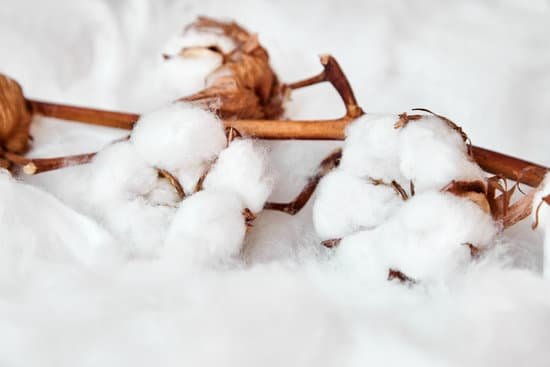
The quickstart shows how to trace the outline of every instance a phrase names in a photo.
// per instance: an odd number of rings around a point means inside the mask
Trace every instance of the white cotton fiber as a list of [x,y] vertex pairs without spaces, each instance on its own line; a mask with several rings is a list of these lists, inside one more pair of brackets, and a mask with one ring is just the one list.
[[230,262],[240,252],[246,231],[245,221],[242,213],[243,207],[239,199],[231,192],[205,190],[199,192],[184,200],[175,215],[168,231],[165,242],[164,257],[169,261],[181,262],[190,266],[199,265],[214,265],[225,262]]
[[374,185],[366,179],[358,178],[345,171],[338,169],[323,177],[318,187],[313,210],[313,221],[315,229],[321,239],[327,239],[340,238],[359,230],[371,228],[380,224],[402,203],[402,199],[398,196],[393,188],[383,185]]
[[226,139],[222,125],[215,115],[200,108],[184,103],[174,103],[168,107],[143,115],[136,124],[132,133],[131,140],[139,153],[150,165],[170,171],[175,171],[201,162],[205,162],[214,159],[217,155],[226,145]]
[[242,201],[245,207],[256,213],[262,210],[264,204],[271,192],[272,186],[272,179],[268,172],[267,158],[265,149],[261,147],[256,143],[248,139],[237,139],[232,142],[227,149],[224,150],[219,154],[218,159],[207,176],[204,183],[204,188],[208,190],[224,190],[232,192],[233,195],[237,195]]
[[541,189],[535,194],[533,201],[533,207],[532,218],[533,222],[537,222],[537,215],[538,213],[538,223],[537,230],[543,231],[542,232],[544,236],[543,261],[543,271],[545,278],[550,278],[550,205],[545,202],[542,203],[537,214],[537,208],[542,200],[543,197],[550,195],[550,174],[547,174],[541,185]]
[[75,262],[87,265],[105,265],[117,260],[118,256],[113,239],[107,232],[96,223],[67,206],[49,194],[26,184],[19,182],[12,178],[7,171],[0,169],[0,260],[1,264],[0,274],[8,268],[14,268],[25,265],[26,261],[36,259],[47,260],[55,262]]
[[449,272],[456,272],[458,265],[471,262],[469,250],[463,243],[470,243],[478,247],[486,247],[491,245],[497,233],[497,227],[491,217],[470,200],[439,192],[427,192],[416,196],[404,203],[388,221],[372,230],[366,230],[344,238],[338,247],[338,255],[342,261],[377,277],[386,276],[388,268],[394,268],[403,272],[409,276],[419,280],[433,278]]
[[144,198],[139,197],[131,200],[114,200],[108,203],[104,203],[100,206],[94,208],[94,215],[101,224],[110,231],[111,234],[117,238],[120,247],[127,258],[152,258],[157,257],[159,251],[162,247],[166,234],[168,228],[174,215],[176,209],[172,207],[163,205],[155,205],[149,202]]
[[401,131],[399,142],[399,167],[403,176],[408,180],[412,180],[417,190],[422,191],[429,188],[440,189],[453,180],[470,180],[481,179],[485,177],[481,169],[467,154],[467,148],[460,134],[449,126],[445,121],[436,116],[425,116],[421,119],[416,121],[410,121]]
[[228,53],[235,48],[235,44],[231,38],[227,37],[222,34],[205,31],[200,31],[193,29],[189,29],[181,35],[174,37],[167,42],[164,48],[165,54],[174,55],[179,53],[183,48],[198,47],[206,47],[215,46],[225,53]]
[[394,128],[394,124],[399,119],[397,115],[386,115],[382,116],[367,114],[349,125],[346,130],[346,139],[343,148],[343,156],[340,165],[341,169],[359,177],[371,177],[375,179],[382,179],[390,183],[393,180],[402,181],[399,169],[399,130]]
[[116,199],[130,199],[140,195],[144,195],[153,189],[158,179],[158,174],[156,170],[145,162],[141,156],[130,142],[126,141],[110,145],[98,153],[88,167],[88,194],[92,200],[98,200],[100,201]]

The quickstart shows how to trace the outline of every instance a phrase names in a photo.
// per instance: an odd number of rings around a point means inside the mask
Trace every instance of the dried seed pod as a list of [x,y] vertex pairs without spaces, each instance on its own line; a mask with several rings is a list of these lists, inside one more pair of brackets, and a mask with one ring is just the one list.
[[453,181],[442,189],[441,191],[450,193],[456,196],[466,198],[470,200],[479,206],[483,211],[487,213],[491,213],[491,208],[489,202],[487,198],[487,191],[486,186],[484,182],[479,180],[474,180],[472,181]]
[[30,138],[29,131],[32,115],[28,107],[21,87],[17,82],[4,75],[0,74],[0,147],[9,152],[18,153],[25,153],[29,148],[29,144]]
[[[232,39],[237,47],[226,55],[219,47],[213,46],[204,48],[210,52],[219,53],[222,57],[222,65],[208,76],[205,89],[189,96],[181,98],[182,101],[192,102],[215,111],[223,119],[275,119],[283,113],[283,103],[287,88],[280,84],[277,77],[269,64],[269,56],[265,48],[261,46],[256,35],[250,33],[234,22],[222,22],[200,16],[197,21],[188,26],[186,30],[192,29],[202,32],[211,32],[221,34]],[[182,57],[191,51],[196,52],[197,47],[185,48],[179,53]]]

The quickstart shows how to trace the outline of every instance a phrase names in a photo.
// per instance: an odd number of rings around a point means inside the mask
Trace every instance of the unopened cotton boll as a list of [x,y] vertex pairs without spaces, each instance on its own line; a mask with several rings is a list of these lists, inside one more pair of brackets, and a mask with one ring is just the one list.
[[[537,192],[533,199],[533,207],[532,218],[533,222],[538,222],[537,230],[541,231],[544,237],[543,258],[543,273],[546,278],[550,278],[550,205],[545,202],[542,202],[544,197],[550,195],[550,174],[547,174],[542,182],[540,190]],[[540,203],[540,209],[536,210]]]
[[405,179],[413,181],[417,191],[422,191],[430,188],[439,190],[453,180],[475,180],[484,178],[484,174],[480,167],[468,156],[467,147],[459,133],[452,128],[442,119],[436,116],[424,116],[421,120],[409,122],[401,131],[399,142],[399,167]]
[[168,261],[182,262],[191,266],[198,265],[214,265],[232,260],[240,253],[246,230],[245,220],[242,213],[243,207],[239,199],[230,192],[205,190],[199,192],[184,200],[174,217],[167,234],[165,243],[164,256]]
[[385,185],[374,185],[366,180],[352,175],[345,171],[338,169],[323,177],[318,187],[313,210],[313,221],[316,232],[322,240],[342,237],[359,230],[371,228],[380,224],[402,203],[402,199],[398,196],[393,188]]
[[394,128],[394,124],[399,118],[395,115],[387,115],[383,116],[370,114],[361,117],[348,126],[346,130],[346,139],[343,148],[343,154],[340,165],[341,169],[359,177],[371,177],[375,179],[382,179],[389,182],[396,180],[400,181],[401,177],[399,167],[399,138],[400,130]]
[[237,195],[242,201],[244,206],[256,213],[262,210],[264,204],[271,192],[272,188],[272,179],[268,173],[266,151],[251,140],[245,139],[239,139],[233,141],[228,148],[224,150],[219,154],[218,159],[213,167],[206,177],[204,184],[204,188],[208,190],[221,190],[230,191]]
[[366,230],[344,238],[338,247],[339,257],[360,271],[366,272],[377,277],[386,276],[389,268],[394,268],[415,279],[436,278],[441,275],[456,270],[459,265],[471,262],[469,248],[463,244],[469,243],[478,247],[486,247],[491,245],[498,231],[497,226],[489,215],[470,200],[439,192],[427,192],[415,196],[403,204],[388,221],[372,230]]
[[150,165],[170,171],[175,171],[202,162],[213,160],[226,144],[226,139],[222,123],[211,113],[187,103],[174,103],[168,107],[143,115],[138,121],[132,133],[131,140],[139,153]]
[[137,196],[146,194],[153,189],[158,179],[158,174],[156,170],[145,162],[130,142],[125,141],[113,144],[100,151],[94,158],[92,162],[89,166],[89,180],[88,184],[89,188],[88,193],[91,201],[109,201],[115,199],[130,199]]

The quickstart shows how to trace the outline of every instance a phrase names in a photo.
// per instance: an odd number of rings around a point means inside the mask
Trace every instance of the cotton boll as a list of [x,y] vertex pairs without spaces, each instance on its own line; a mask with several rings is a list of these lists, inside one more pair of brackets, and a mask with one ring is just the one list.
[[166,108],[143,115],[137,123],[132,133],[131,140],[140,154],[150,165],[170,171],[175,171],[201,162],[205,162],[214,159],[217,155],[226,145],[226,139],[222,124],[212,113],[186,103],[175,103]]
[[401,130],[399,144],[400,170],[405,178],[414,182],[417,191],[422,191],[429,188],[438,189],[442,188],[453,180],[473,180],[485,178],[482,169],[467,155],[467,147],[459,133],[451,128],[444,120],[435,116],[425,116],[421,120],[411,121]]
[[150,166],[144,161],[130,142],[120,142],[107,147],[95,156],[93,162],[89,165],[88,198],[90,202],[99,201],[109,201],[115,199],[129,199],[150,192],[154,187],[158,178],[156,170]]
[[393,188],[383,185],[373,185],[364,179],[358,178],[345,171],[338,169],[323,177],[318,187],[313,210],[313,221],[315,229],[321,239],[340,238],[358,230],[370,228],[380,224],[402,203],[402,199],[398,196]]
[[388,221],[374,229],[360,232],[343,239],[336,251],[343,251],[342,258],[346,261],[353,263],[356,268],[379,277],[387,273],[388,268],[395,268],[416,279],[435,279],[447,273],[456,271],[458,267],[470,261],[470,254],[468,248],[462,244],[469,243],[479,247],[485,247],[491,245],[497,233],[497,227],[491,217],[471,201],[445,193],[435,192],[427,192],[415,196],[402,205]]
[[346,139],[343,148],[343,155],[340,165],[341,169],[359,177],[370,177],[390,182],[394,180],[400,181],[401,175],[399,169],[399,138],[400,130],[394,128],[395,121],[398,121],[398,116],[394,115],[381,116],[368,114],[358,119],[346,128]]
[[213,265],[223,262],[231,261],[240,251],[246,230],[245,222],[242,213],[243,207],[239,199],[230,192],[205,190],[199,192],[184,200],[173,219],[166,237],[164,256],[168,261],[179,262],[190,265]]
[[35,259],[41,259],[56,262],[75,262],[90,266],[105,265],[115,262],[119,259],[114,240],[106,231],[93,221],[65,205],[49,194],[36,188],[16,181],[4,170],[0,170],[0,259],[5,259],[6,263],[0,267],[13,269],[19,266],[24,266],[26,262]]
[[214,166],[206,177],[204,184],[204,188],[208,190],[225,190],[233,192],[239,196],[245,207],[256,213],[262,210],[264,204],[271,192],[272,186],[272,180],[268,173],[266,151],[251,140],[242,139],[232,141],[229,147],[221,152]]

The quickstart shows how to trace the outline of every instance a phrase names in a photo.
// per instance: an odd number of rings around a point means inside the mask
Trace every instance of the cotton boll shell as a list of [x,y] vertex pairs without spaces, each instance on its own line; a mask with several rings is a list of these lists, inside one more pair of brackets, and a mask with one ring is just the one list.
[[219,154],[218,159],[204,181],[204,188],[208,190],[219,190],[230,191],[236,194],[242,201],[244,206],[256,213],[262,210],[264,204],[271,192],[272,186],[272,180],[268,173],[266,151],[251,140],[239,139],[232,142],[228,148],[224,150]]
[[399,167],[399,138],[400,130],[393,127],[398,118],[396,115],[386,115],[384,116],[368,114],[358,119],[346,128],[346,139],[343,148],[343,154],[340,166],[341,169],[359,177],[370,177],[390,182],[401,178]]
[[342,170],[335,170],[323,178],[319,185],[313,209],[313,222],[317,233],[322,240],[342,237],[361,229],[371,228],[380,224],[401,204],[402,200],[391,187],[380,185],[374,185],[363,179],[358,178]]
[[28,150],[30,141],[29,130],[32,118],[31,112],[30,112],[24,97],[22,89],[16,81],[0,73],[0,145],[9,151],[16,153],[23,153]]
[[98,153],[89,167],[89,196],[94,200],[111,200],[112,198],[129,199],[150,192],[154,187],[158,179],[158,174],[156,170],[145,162],[137,152],[134,146],[129,142],[120,142],[110,145]]
[[426,116],[419,120],[409,122],[401,131],[399,143],[400,170],[405,178],[414,182],[417,191],[422,191],[430,188],[439,189],[454,180],[470,180],[483,179],[485,175],[479,166],[468,156],[467,149],[462,137],[443,120],[435,116]]
[[[342,240],[337,251],[349,245],[342,256],[351,261],[364,262],[367,258],[369,262],[363,266],[372,266],[378,276],[390,268],[394,268],[417,280],[426,279],[436,279],[440,275],[455,271],[458,267],[471,261],[469,250],[463,243],[470,243],[479,247],[485,247],[491,244],[497,233],[497,227],[492,218],[474,203],[467,199],[459,198],[447,193],[429,192],[415,196],[402,205],[388,221],[374,229],[357,233]],[[355,253],[358,260],[352,260]],[[355,268],[361,269],[359,262]]]
[[213,265],[226,261],[230,261],[240,252],[246,231],[246,227],[242,213],[243,207],[238,198],[230,193],[221,191],[205,191],[199,192],[184,200],[173,219],[166,237],[164,257],[169,260],[186,264],[190,266],[197,265]]
[[217,155],[226,145],[226,139],[221,122],[211,113],[185,103],[174,103],[168,107],[143,115],[138,121],[132,133],[131,140],[139,153],[150,165],[170,171],[187,168],[187,166],[214,159]]

